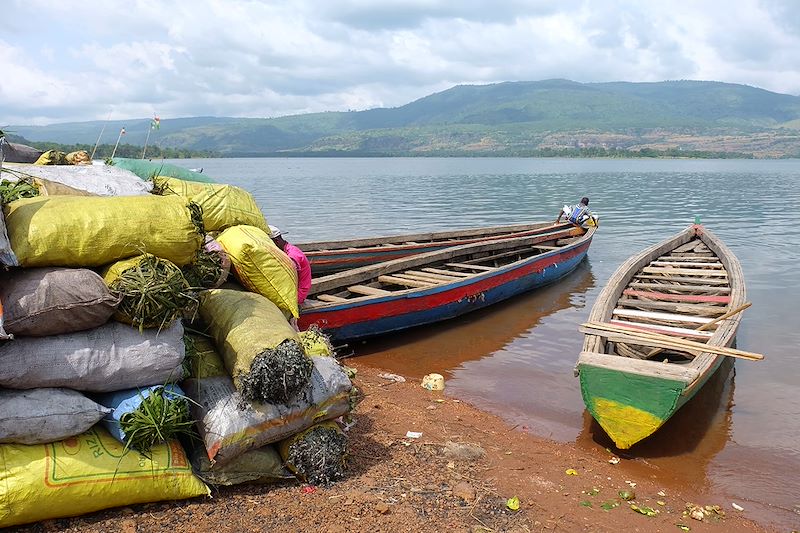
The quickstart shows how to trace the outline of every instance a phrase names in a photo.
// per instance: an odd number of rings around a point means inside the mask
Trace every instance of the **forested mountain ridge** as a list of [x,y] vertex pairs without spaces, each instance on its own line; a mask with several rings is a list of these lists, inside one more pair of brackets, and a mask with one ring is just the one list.
[[[534,82],[507,82],[488,85],[460,85],[395,108],[382,108],[353,112],[328,112],[269,118],[196,117],[161,120],[160,129],[151,132],[150,142],[162,147],[211,152],[225,156],[324,155],[530,155],[548,151],[595,148],[605,152],[646,150],[697,151],[749,154],[759,157],[800,157],[800,97],[776,93],[745,85],[700,81],[581,83],[565,80],[546,80]],[[31,140],[61,143],[94,143],[104,123],[99,121],[39,126],[6,126],[7,130]],[[114,120],[107,123],[104,143],[113,142],[121,127],[127,128],[124,142],[143,145],[151,119]]]

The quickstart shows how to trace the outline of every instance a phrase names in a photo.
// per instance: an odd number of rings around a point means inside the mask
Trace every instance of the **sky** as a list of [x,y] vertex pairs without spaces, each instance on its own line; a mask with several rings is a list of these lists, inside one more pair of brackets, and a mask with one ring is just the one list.
[[378,107],[396,107],[456,85],[562,78],[580,82],[632,81],[641,82],[686,79],[739,83],[800,96],[800,14],[793,0],[377,0],[291,0],[269,1],[225,0],[3,0],[0,11],[0,126],[131,118],[208,116],[271,117],[321,111],[363,110]]

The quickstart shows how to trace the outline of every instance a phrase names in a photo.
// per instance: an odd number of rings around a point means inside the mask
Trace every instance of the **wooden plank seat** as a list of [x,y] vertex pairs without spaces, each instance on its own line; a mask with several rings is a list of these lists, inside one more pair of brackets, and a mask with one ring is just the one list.
[[702,317],[660,312],[625,309],[617,307],[613,310],[613,314],[617,316],[652,320],[668,322],[684,323],[697,324],[701,325],[709,323],[713,319]]
[[727,277],[727,272],[724,270],[714,270],[704,269],[653,267],[644,267],[641,272],[655,274],[659,273],[662,274],[674,274],[686,276],[704,276],[723,277]]
[[676,257],[697,258],[712,258],[717,259],[716,255],[710,252],[706,253],[700,253],[687,252],[683,253],[674,253],[669,256],[672,257]]
[[492,267],[481,265],[461,263],[447,263],[446,266],[457,267],[461,268],[478,270],[487,271],[492,271],[497,269],[497,267]]
[[696,246],[702,242],[696,239],[693,239],[686,243],[673,249],[672,251],[673,253],[690,252],[694,250]]
[[627,296],[634,296],[656,300],[674,301],[683,302],[703,302],[726,303],[730,303],[730,296],[714,295],[694,295],[672,294],[650,291],[640,291],[632,289],[624,289],[623,294]]
[[446,274],[448,275],[443,274],[427,272],[420,270],[409,270],[404,273],[415,275],[429,279],[448,282],[461,280],[463,277]]
[[392,291],[389,291],[375,287],[371,287],[362,285],[355,285],[347,287],[351,293],[364,295],[371,296],[383,296],[392,294]]
[[720,262],[697,262],[667,261],[657,260],[650,263],[650,266],[676,266],[680,268],[699,268],[722,269],[725,268]]
[[639,289],[651,289],[661,291],[697,292],[706,292],[727,293],[731,292],[729,287],[705,285],[688,285],[664,283],[640,282],[631,282],[627,287]]
[[651,324],[630,321],[616,320],[609,320],[609,324],[619,325],[639,330],[681,337],[685,337],[706,340],[712,336],[714,332],[710,331],[699,331],[695,329],[690,329],[671,326]]
[[439,274],[457,277],[463,278],[472,276],[474,274],[470,273],[460,272],[429,267],[421,269],[421,270],[426,272]]
[[[472,265],[483,262],[490,261],[495,261],[498,259],[504,258],[512,256],[520,256],[524,253],[518,250],[515,250],[507,252],[488,256],[481,257],[474,259],[469,260],[465,260],[462,264],[468,265]],[[538,246],[532,246],[533,249]],[[490,267],[493,268],[498,268],[496,267]]]
[[718,257],[712,255],[708,256],[693,257],[680,255],[681,256],[664,255],[659,257],[656,261],[662,261],[685,262],[719,262]]
[[378,281],[392,285],[397,285],[414,288],[427,288],[435,286],[435,283],[408,279],[387,275],[378,276]]
[[636,274],[633,279],[658,280],[690,284],[709,285],[728,285],[729,283],[727,279],[717,278],[704,278],[660,275],[652,274]]
[[413,274],[406,272],[392,273],[391,275],[398,278],[417,281],[427,282],[433,285],[447,283],[448,281],[446,280],[430,278],[430,277]]
[[346,298],[325,294],[320,294],[315,296],[315,298],[321,301],[326,302],[334,303],[345,302],[349,300]]
[[688,303],[666,302],[629,298],[621,298],[617,301],[619,306],[655,310],[661,310],[673,312],[709,316],[717,316],[722,315],[725,311],[726,307],[695,303]]

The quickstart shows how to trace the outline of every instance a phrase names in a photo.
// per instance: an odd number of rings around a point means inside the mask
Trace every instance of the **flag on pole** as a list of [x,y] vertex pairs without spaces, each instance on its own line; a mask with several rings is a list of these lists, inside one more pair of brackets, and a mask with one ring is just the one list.
[[155,129],[156,130],[160,129],[160,118],[156,116],[155,116],[153,120],[151,122],[151,129]]

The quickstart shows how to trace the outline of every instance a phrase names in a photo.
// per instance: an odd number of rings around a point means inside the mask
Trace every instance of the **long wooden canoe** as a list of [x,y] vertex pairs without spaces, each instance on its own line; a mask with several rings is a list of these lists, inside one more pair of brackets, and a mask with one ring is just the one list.
[[[741,307],[745,300],[744,278],[738,259],[712,232],[700,225],[693,225],[682,232],[631,257],[617,269],[599,296],[590,313],[589,322],[610,324],[637,332],[657,333],[719,347],[731,347],[741,318],[741,312],[714,323],[715,319]],[[725,356],[696,351],[690,352],[655,347],[637,336],[634,343],[627,332],[598,332],[586,334],[576,369],[579,374],[582,394],[586,407],[619,448],[626,449],[652,434],[694,395],[717,370]]]
[[462,245],[360,268],[315,279],[307,299],[302,308],[299,323],[301,330],[316,324],[338,342],[351,341],[451,318],[501,301],[515,295],[555,281],[574,270],[587,253],[595,230],[587,230],[568,225],[552,227],[547,231],[528,236]]
[[455,231],[434,232],[366,238],[351,240],[302,243],[297,245],[306,255],[311,265],[313,276],[320,276],[404,257],[411,255],[439,250],[449,247],[484,241],[520,237],[548,232],[555,228],[570,228],[568,223],[555,225],[551,222],[538,223],[464,229]]

